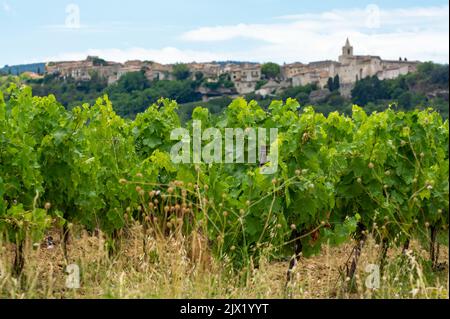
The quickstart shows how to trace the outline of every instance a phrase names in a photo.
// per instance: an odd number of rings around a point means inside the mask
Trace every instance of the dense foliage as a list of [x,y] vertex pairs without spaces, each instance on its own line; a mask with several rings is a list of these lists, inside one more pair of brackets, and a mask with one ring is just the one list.
[[[301,240],[304,255],[317,253],[324,241],[339,245],[355,233],[374,232],[379,240],[394,245],[401,245],[410,238],[426,233],[428,229],[439,230],[448,228],[448,157],[449,127],[439,114],[431,110],[404,112],[386,111],[369,115],[355,105],[351,117],[334,112],[327,117],[308,107],[300,109],[296,100],[275,101],[265,110],[254,101],[235,99],[221,116],[213,116],[204,108],[196,108],[192,113],[193,120],[201,120],[204,128],[212,126],[221,129],[258,127],[277,128],[279,151],[278,171],[272,175],[262,175],[260,164],[174,164],[170,158],[170,148],[177,142],[170,139],[171,130],[181,126],[176,102],[163,98],[132,120],[123,119],[114,112],[112,104],[106,96],[97,100],[92,106],[86,104],[68,111],[52,97],[33,97],[29,86],[21,89],[13,86],[7,92],[7,101],[0,95],[0,231],[6,232],[12,241],[22,241],[27,233],[37,240],[50,225],[50,218],[56,219],[60,224],[77,223],[89,230],[97,228],[112,236],[125,227],[127,218],[133,218],[160,228],[163,233],[178,225],[186,232],[199,231],[210,239],[216,253],[221,257],[227,256],[238,262],[245,262],[268,247],[275,254],[282,254],[294,240]],[[193,128],[190,121],[185,127]]]
[[267,79],[274,79],[280,77],[281,73],[281,68],[278,64],[271,62],[269,62],[262,65],[261,70],[262,75]]

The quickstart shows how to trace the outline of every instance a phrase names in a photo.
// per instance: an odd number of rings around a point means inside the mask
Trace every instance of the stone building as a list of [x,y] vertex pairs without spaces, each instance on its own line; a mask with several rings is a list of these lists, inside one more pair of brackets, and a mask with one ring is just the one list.
[[[281,69],[282,73],[281,83],[267,83],[260,93],[268,94],[290,86],[303,86],[309,84],[316,84],[319,89],[326,88],[329,79],[339,75],[341,94],[346,97],[350,97],[352,89],[357,81],[372,76],[377,76],[380,80],[392,79],[416,70],[418,61],[408,62],[405,58],[397,60],[382,60],[379,56],[365,55],[355,55],[353,47],[348,38],[337,61],[328,60],[313,62],[305,64],[299,62],[283,65]],[[174,80],[173,71],[173,65],[165,65],[154,62],[134,60],[125,62],[124,64],[106,61],[99,58],[90,56],[85,61],[57,62],[51,62],[46,65],[46,73],[57,75],[65,79],[70,77],[79,80],[90,80],[94,73],[108,80],[108,85],[117,82],[125,73],[143,71],[149,81],[160,80]],[[224,74],[228,74],[235,87],[238,94],[246,94],[254,92],[257,84],[261,79],[261,65],[254,63],[240,63],[236,62],[218,63],[214,62],[204,63],[187,63],[193,79],[197,72],[201,72],[207,82],[217,82],[219,77]],[[221,92],[209,92],[213,95]]]
[[324,61],[312,62],[306,65],[296,64],[287,65],[283,66],[283,74],[287,80],[291,80],[292,86],[299,86],[314,83],[318,85],[319,89],[326,87],[329,77],[334,78],[337,74],[340,80],[341,90],[341,95],[349,97],[352,89],[357,81],[371,76],[377,76],[380,80],[387,79],[392,79],[404,74],[415,71],[418,63],[417,61],[409,62],[405,59],[399,59],[398,61],[388,60],[382,60],[379,56],[363,55],[354,55],[354,48],[350,44],[348,38],[342,49],[342,54],[339,56],[338,61]]
[[261,80],[261,65],[257,64],[246,64],[242,65],[236,66],[230,69],[231,80],[234,84],[236,89],[239,94],[247,94],[255,91],[256,86],[257,82]]
[[214,79],[218,78],[221,73],[222,68],[220,64],[212,63],[198,63],[194,62],[187,64],[187,65],[192,75],[193,80],[194,79],[197,72],[201,72],[202,73],[204,78],[209,79]]
[[91,79],[94,73],[97,73],[100,77],[108,79],[108,83],[114,82],[122,66],[120,63],[106,61],[94,56],[88,56],[86,60],[82,61],[50,62],[46,64],[46,73],[59,76],[64,79],[66,79],[70,77],[76,80],[87,81]]

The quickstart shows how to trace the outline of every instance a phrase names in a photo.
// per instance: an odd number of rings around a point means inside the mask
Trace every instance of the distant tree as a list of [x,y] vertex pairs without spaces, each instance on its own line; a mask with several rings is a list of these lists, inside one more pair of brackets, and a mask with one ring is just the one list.
[[204,79],[204,75],[201,71],[197,71],[194,76],[195,80],[200,82],[201,81]]
[[326,87],[331,91],[334,91],[334,87],[333,78],[329,77],[327,83]]
[[342,107],[345,103],[345,99],[341,96],[339,92],[335,91],[327,97],[327,104],[328,104],[336,108]]
[[180,64],[175,64],[173,67],[173,74],[177,80],[184,80],[188,79],[191,75],[191,73],[187,65],[186,64],[178,63]]
[[138,71],[140,72],[131,72],[127,73],[122,76],[121,77],[117,83],[117,86],[116,86],[119,91],[124,92],[130,93],[134,91],[137,91],[146,89],[146,88],[150,87],[150,84],[148,80],[143,71]]
[[412,96],[411,92],[403,92],[398,98],[398,102],[399,106],[406,109],[410,109],[412,106]]
[[449,66],[448,64],[446,65],[439,65],[434,68],[431,72],[430,77],[431,83],[434,84],[446,86],[448,87],[449,79]]
[[270,62],[269,62],[262,65],[261,70],[262,74],[268,79],[274,79],[280,76],[281,72],[281,68],[278,64]]
[[266,80],[261,80],[257,82],[256,85],[255,90],[257,90],[261,89],[264,85],[268,83],[268,81]]
[[333,85],[334,91],[338,91],[340,88],[340,80],[339,75],[336,75],[333,80]]
[[295,98],[300,104],[304,106],[310,102],[309,99],[309,94],[305,92],[301,92],[295,96]]
[[336,75],[334,78],[330,77],[328,79],[326,87],[327,88],[332,92],[337,91],[340,89],[340,82],[339,75]]
[[103,66],[107,65],[107,62],[103,59],[96,57],[92,57],[92,62],[94,66]]
[[356,104],[363,106],[370,102],[375,102],[389,98],[388,88],[385,82],[379,80],[377,76],[369,77],[364,79],[357,81],[351,93],[352,95],[352,101]]

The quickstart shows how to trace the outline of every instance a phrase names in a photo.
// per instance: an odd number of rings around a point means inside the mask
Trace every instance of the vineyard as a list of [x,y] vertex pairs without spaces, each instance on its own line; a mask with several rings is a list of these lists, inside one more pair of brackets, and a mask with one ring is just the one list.
[[[302,268],[302,259],[320,255],[325,247],[351,246],[348,262],[342,265],[343,280],[352,281],[357,271],[359,260],[369,239],[375,241],[382,273],[390,250],[400,251],[399,257],[409,249],[413,240],[427,249],[430,268],[438,272],[440,246],[447,245],[449,214],[449,124],[434,110],[399,112],[393,109],[369,114],[356,105],[350,117],[333,112],[326,117],[312,108],[300,106],[295,100],[273,101],[266,111],[254,101],[235,99],[221,115],[212,115],[200,107],[194,110],[191,119],[201,121],[204,127],[224,128],[278,128],[278,168],[273,175],[262,174],[263,165],[246,163],[174,164],[170,157],[171,148],[178,142],[170,139],[171,132],[181,126],[175,101],[162,99],[132,120],[122,118],[115,113],[108,97],[99,98],[94,105],[84,105],[68,111],[52,96],[34,98],[29,87],[19,88],[13,85],[0,98],[0,243],[14,250],[8,267],[13,278],[22,276],[28,260],[25,253],[28,242],[41,243],[52,231],[60,234],[62,250],[67,261],[71,260],[70,242],[80,228],[93,236],[102,234],[108,259],[120,255],[128,239],[129,230],[137,224],[142,234],[142,258],[150,264],[155,258],[151,248],[155,241],[174,236],[185,239],[192,256],[199,256],[193,250],[209,251],[214,260],[226,262],[236,272],[257,266],[264,260],[285,260],[285,281],[292,281],[294,268]],[[192,131],[192,120],[184,126]]]

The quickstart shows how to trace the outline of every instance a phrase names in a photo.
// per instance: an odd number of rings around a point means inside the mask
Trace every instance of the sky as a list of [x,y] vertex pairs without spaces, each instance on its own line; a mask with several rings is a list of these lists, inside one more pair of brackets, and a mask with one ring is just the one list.
[[410,60],[429,61],[449,63],[449,1],[388,0],[368,1],[344,0],[340,1],[294,0],[137,0],[42,0],[38,1],[22,0],[0,0],[0,29],[2,33],[0,45],[0,66],[39,62],[85,59],[87,55],[95,55],[111,61],[122,62],[135,59],[156,61],[162,63],[219,61],[232,60],[259,62],[289,63],[298,61],[304,63],[326,59],[337,60],[347,36],[354,47],[354,53],[377,55],[385,59],[397,59],[404,56]]

